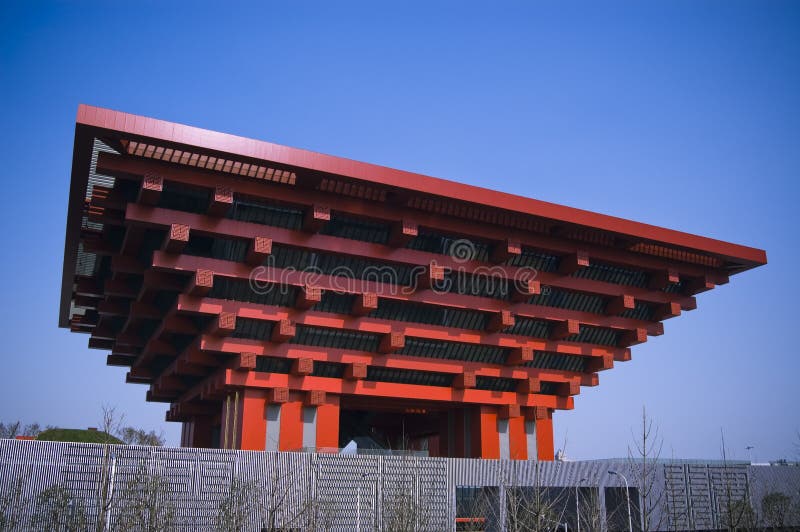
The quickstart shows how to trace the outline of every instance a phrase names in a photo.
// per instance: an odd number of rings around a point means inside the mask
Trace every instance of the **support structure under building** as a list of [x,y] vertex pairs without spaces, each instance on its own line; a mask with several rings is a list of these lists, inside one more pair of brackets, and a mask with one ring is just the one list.
[[573,398],[585,386],[597,386],[601,372],[631,358],[631,347],[664,332],[662,321],[696,308],[696,294],[728,282],[730,275],[767,263],[761,250],[411,173],[84,105],[77,118],[59,325],[89,335],[89,347],[108,352],[107,364],[130,367],[126,381],[147,385],[147,400],[170,404],[166,419],[183,423],[183,446],[265,450],[337,449],[353,439],[363,447],[410,448],[438,456],[553,460],[553,420],[555,411],[573,408]]

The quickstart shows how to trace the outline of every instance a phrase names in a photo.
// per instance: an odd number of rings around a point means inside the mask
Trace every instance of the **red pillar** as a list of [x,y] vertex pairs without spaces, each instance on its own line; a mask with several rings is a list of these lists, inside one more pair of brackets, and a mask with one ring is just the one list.
[[239,391],[231,393],[224,397],[221,404],[220,425],[220,436],[219,447],[223,449],[236,449],[236,421],[239,415],[237,401]]
[[458,408],[451,411],[451,415],[453,419],[453,441],[451,445],[450,456],[455,457],[470,457],[471,453],[468,450],[466,428],[467,418],[466,420],[467,413],[464,409]]
[[240,415],[237,429],[239,433],[237,439],[239,444],[238,448],[244,450],[264,450],[266,438],[266,412],[267,394],[266,390],[262,390],[245,388],[241,393],[239,401],[240,407]]
[[181,446],[187,447],[206,448],[212,447],[212,420],[210,416],[194,416],[191,420],[183,423]]
[[317,449],[338,449],[339,445],[339,417],[340,413],[339,398],[340,397],[328,394],[326,397],[326,403],[317,407],[316,424],[316,445]]
[[443,412],[438,415],[438,425],[439,429],[438,434],[438,454],[435,456],[453,456],[453,444],[450,433],[451,429],[449,412]]
[[474,408],[471,423],[472,448],[471,453],[473,457],[488,459],[500,459],[500,449],[499,436],[497,424],[497,407],[482,405]]
[[536,420],[536,431],[538,459],[551,461],[554,460],[554,447],[553,436],[552,411],[548,408],[545,415]]
[[192,427],[192,421],[182,421],[180,447],[190,447],[190,443],[189,443]]
[[516,416],[508,419],[509,443],[509,458],[516,460],[528,460],[527,437],[525,430],[525,420],[524,416]]
[[280,423],[279,451],[297,451],[301,449],[303,445],[303,422],[302,418],[303,400],[303,396],[297,392],[291,392],[289,400],[281,406]]
[[[243,388],[230,392],[221,403],[220,429],[220,448],[250,450],[264,450],[266,438],[266,412],[267,394],[266,390]],[[209,444],[211,431],[209,421]]]

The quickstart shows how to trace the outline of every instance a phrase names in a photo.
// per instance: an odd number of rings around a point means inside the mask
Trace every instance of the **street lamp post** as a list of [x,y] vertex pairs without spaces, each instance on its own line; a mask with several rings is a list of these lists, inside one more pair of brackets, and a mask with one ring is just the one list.
[[747,452],[748,450],[750,463],[752,466],[753,462],[752,449],[754,449],[754,446],[750,445],[746,446],[746,448]]
[[360,513],[361,491],[361,487],[360,483],[359,483],[357,491],[357,515],[356,532],[360,532]]
[[611,475],[616,475],[621,477],[625,483],[628,515],[629,527],[629,532],[633,532],[632,523],[629,488],[628,482],[625,476],[621,473],[614,470],[610,470],[607,472]]
[[[360,510],[361,502],[361,482],[359,482],[357,493],[357,515],[356,532],[360,532],[360,528],[361,514]],[[362,480],[370,476],[376,475],[376,473],[364,473],[360,476]],[[375,511],[374,507],[372,511]]]
[[579,489],[582,483],[586,481],[586,478],[581,478],[576,486],[576,516],[577,532],[580,532],[580,522],[579,501]]

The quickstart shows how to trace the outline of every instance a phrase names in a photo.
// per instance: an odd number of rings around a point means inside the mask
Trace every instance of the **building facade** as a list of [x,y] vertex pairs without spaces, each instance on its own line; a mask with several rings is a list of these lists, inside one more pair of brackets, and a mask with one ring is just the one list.
[[167,420],[183,423],[183,446],[252,450],[330,450],[355,440],[361,447],[410,448],[435,456],[553,460],[553,413],[571,408],[582,387],[599,384],[599,373],[631,358],[631,347],[663,332],[662,321],[696,308],[696,294],[728,282],[730,275],[767,263],[761,250],[411,173],[143,117],[82,105],[77,117],[59,325],[89,335],[89,347],[108,352],[107,364],[128,367],[127,382],[147,385],[147,400],[168,403]]

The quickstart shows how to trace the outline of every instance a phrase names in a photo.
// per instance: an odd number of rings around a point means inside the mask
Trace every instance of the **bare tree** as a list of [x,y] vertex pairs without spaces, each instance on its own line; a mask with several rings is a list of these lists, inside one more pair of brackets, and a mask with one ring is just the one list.
[[628,446],[628,458],[629,466],[634,475],[635,483],[639,485],[641,528],[642,532],[647,532],[660,529],[662,522],[662,507],[663,491],[656,485],[657,477],[657,464],[660,458],[663,445],[663,439],[652,419],[647,417],[645,406],[642,406],[642,421],[640,431],[633,439],[633,447]]
[[215,529],[221,532],[237,532],[246,529],[246,525],[250,522],[253,513],[259,509],[258,501],[262,493],[262,488],[255,482],[242,480],[234,476],[229,486],[228,492],[219,503],[215,524]]
[[137,429],[128,425],[127,427],[121,428],[117,436],[125,443],[131,445],[154,446],[162,447],[165,443],[165,439],[163,431],[158,433],[151,431],[148,432],[142,429]]
[[415,532],[436,529],[434,510],[432,503],[433,499],[430,486],[422,482],[421,468],[418,460],[407,452],[401,456],[400,477],[389,485],[381,484],[378,507],[373,513],[376,523],[375,529],[387,532]]
[[[683,495],[678,488],[678,483],[668,479],[664,493],[665,497],[664,504],[667,516],[669,529],[673,531],[677,531],[681,529],[681,523],[689,524],[688,506],[685,502],[681,504],[678,503],[683,499]],[[676,464],[673,453],[670,465],[666,468],[668,472],[672,468],[681,468],[681,478],[683,478],[683,465]]]
[[82,500],[74,497],[65,486],[57,484],[44,490],[37,496],[34,511],[31,518],[31,527],[35,530],[56,530],[66,532],[82,532],[87,530],[88,520],[86,509]]
[[[551,531],[562,526],[567,512],[568,494],[567,488],[545,486],[542,479],[542,469],[539,461],[529,462],[509,461],[505,467],[499,471],[500,483],[497,496],[488,490],[473,498],[472,504],[464,511],[475,518],[467,523],[468,530],[484,530],[484,526],[488,528],[496,526],[509,532],[525,532]],[[526,467],[532,463],[534,468],[532,476],[525,478],[520,473],[520,467]],[[501,503],[500,493],[504,494],[505,505]]]
[[403,488],[392,490],[388,499],[384,499],[384,504],[381,512],[382,518],[379,524],[381,530],[388,532],[414,532],[428,530],[431,522],[430,509],[421,498],[414,493],[413,489]]
[[301,527],[305,530],[327,530],[330,526],[330,516],[323,504],[318,504],[314,496],[309,496],[297,505],[292,504],[289,492],[297,488],[289,477],[280,476],[274,473],[267,483],[243,480],[235,476],[231,479],[227,494],[220,501],[214,523],[214,529],[223,532],[236,532],[247,529],[252,523],[261,521],[262,530],[280,530]]
[[582,494],[578,506],[579,509],[580,529],[586,532],[603,532],[607,527],[607,519],[604,524],[603,512],[600,503],[598,489],[594,488],[590,488],[587,494]]
[[23,497],[24,493],[24,489],[27,482],[27,475],[21,474],[0,491],[0,531],[9,531],[16,530],[19,525],[23,520],[26,503]]
[[780,530],[787,526],[791,519],[792,508],[791,503],[791,497],[779,492],[771,492],[764,496],[761,502],[764,525],[770,529],[776,530]]
[[0,438],[5,438],[12,439],[20,434],[21,423],[18,421],[6,424],[0,422]]
[[306,523],[305,530],[326,532],[333,529],[334,521],[334,510],[332,502],[320,497],[316,494],[308,500],[305,506]]
[[310,486],[299,485],[295,477],[297,470],[290,468],[283,460],[278,460],[272,467],[270,476],[266,479],[264,484],[257,484],[256,489],[263,495],[257,498],[260,502],[258,510],[261,516],[261,532],[276,532],[292,529],[317,530],[330,520],[328,510],[325,504],[317,499]]
[[125,419],[125,415],[116,411],[116,407],[104,403],[101,407],[102,416],[101,419],[101,429],[104,435],[104,441],[102,443],[108,444],[115,443],[114,439],[116,434],[121,433],[123,425]]
[[721,448],[723,464],[723,485],[724,493],[722,494],[723,502],[721,509],[720,521],[721,525],[731,532],[740,531],[746,531],[755,528],[757,523],[757,517],[748,499],[746,491],[742,497],[738,497],[734,491],[732,479],[734,473],[729,466],[727,455],[727,451],[723,432],[721,429]]
[[461,504],[457,504],[457,517],[459,525],[459,530],[466,532],[482,532],[488,528],[492,527],[491,517],[498,515],[496,508],[499,503],[497,490],[492,488],[481,486],[475,486],[473,487],[465,487],[459,488],[462,494],[468,495],[465,500],[462,499]]
[[100,462],[98,496],[96,500],[97,512],[97,519],[95,528],[96,532],[103,532],[107,529],[112,502],[114,477],[116,468],[116,459],[111,446],[114,442],[113,435],[121,428],[124,418],[124,414],[117,414],[116,408],[104,403],[101,407],[101,426],[103,441],[102,457]]
[[134,474],[126,483],[118,502],[119,510],[115,523],[114,530],[126,532],[166,532],[176,529],[175,507],[172,501],[168,482],[163,476],[152,470],[152,465],[140,464]]
[[551,488],[543,485],[541,479],[541,469],[538,461],[536,461],[532,485],[522,485],[516,473],[516,463],[512,461],[512,473],[505,486],[506,502],[505,506],[506,514],[505,524],[508,532],[539,531],[550,531],[558,527],[562,524],[566,511],[567,493],[565,488]]
[[23,430],[21,435],[31,437],[36,437],[43,431],[39,423],[32,423],[24,426]]

